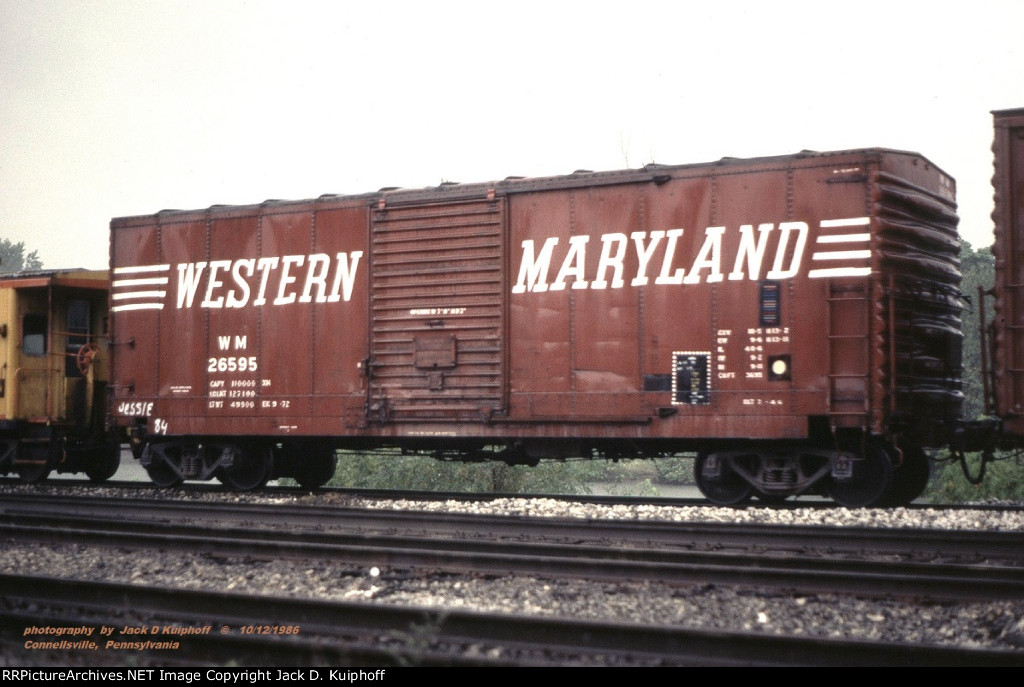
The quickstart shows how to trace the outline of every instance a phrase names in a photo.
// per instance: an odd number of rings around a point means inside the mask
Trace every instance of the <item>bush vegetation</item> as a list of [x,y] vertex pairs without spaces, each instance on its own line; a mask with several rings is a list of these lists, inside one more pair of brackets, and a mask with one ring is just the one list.
[[[959,462],[942,462],[934,472],[928,489],[923,498],[936,502],[954,503],[1005,501],[1024,501],[1024,460],[1018,455],[1007,456],[997,454],[998,461],[988,464],[985,469],[984,477],[979,484],[973,484],[967,480]],[[967,460],[969,472],[973,478],[980,474],[980,455],[968,455]]]
[[338,451],[338,469],[330,485],[372,489],[395,489],[503,493],[589,494],[597,483],[610,493],[621,495],[659,495],[658,485],[692,484],[692,458],[682,457],[656,460],[607,461],[587,460],[543,461],[535,467],[507,465],[499,462],[469,463],[436,460],[430,457],[406,456],[386,451],[372,452]]

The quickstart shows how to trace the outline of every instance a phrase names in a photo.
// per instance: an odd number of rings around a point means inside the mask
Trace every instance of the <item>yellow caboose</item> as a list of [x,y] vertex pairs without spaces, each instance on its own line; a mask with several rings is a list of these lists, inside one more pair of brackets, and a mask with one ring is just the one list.
[[108,373],[106,329],[109,281],[106,271],[63,270],[59,271],[30,271],[0,275],[0,475],[15,471],[26,483],[45,479],[53,469],[59,472],[84,472],[94,481],[106,480],[116,472],[119,462],[120,447],[105,424]]

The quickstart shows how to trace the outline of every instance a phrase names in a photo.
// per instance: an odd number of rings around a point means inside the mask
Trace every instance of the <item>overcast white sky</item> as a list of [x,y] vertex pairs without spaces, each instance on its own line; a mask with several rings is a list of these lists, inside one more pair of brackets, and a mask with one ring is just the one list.
[[1024,0],[803,2],[792,1],[560,2],[349,2],[225,0],[0,0],[0,235],[39,251],[45,267],[107,267],[110,217],[285,198],[464,182],[639,166],[650,161],[673,164],[742,157],[877,146],[920,151],[958,181],[962,233],[974,246],[991,243],[991,110],[1024,106]]

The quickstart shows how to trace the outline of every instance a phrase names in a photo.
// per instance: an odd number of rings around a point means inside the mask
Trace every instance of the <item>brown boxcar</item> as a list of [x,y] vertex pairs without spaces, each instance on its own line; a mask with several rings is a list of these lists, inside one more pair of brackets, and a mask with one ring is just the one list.
[[33,482],[45,478],[53,469],[62,472],[86,472],[93,481],[102,481],[113,475],[119,465],[120,447],[106,429],[108,359],[106,337],[108,277],[105,271],[69,270],[39,270],[0,275],[0,475],[14,470],[24,481]]
[[997,228],[993,250],[995,257],[995,314],[991,327],[991,346],[985,353],[991,352],[991,376],[987,381],[987,409],[1003,419],[1006,435],[1024,437],[1024,289],[1024,108],[994,112],[995,135],[993,148],[995,164],[993,182],[995,203],[993,217]]
[[114,416],[133,434],[137,454],[158,484],[216,477],[237,488],[255,488],[274,475],[293,475],[304,484],[320,484],[331,474],[334,448],[392,446],[449,457],[531,463],[543,458],[656,456],[696,450],[698,486],[713,500],[724,503],[821,491],[848,505],[907,502],[921,493],[929,473],[924,447],[947,444],[962,403],[959,252],[954,181],[920,154],[871,149],[618,171],[403,190],[113,219],[111,227]]

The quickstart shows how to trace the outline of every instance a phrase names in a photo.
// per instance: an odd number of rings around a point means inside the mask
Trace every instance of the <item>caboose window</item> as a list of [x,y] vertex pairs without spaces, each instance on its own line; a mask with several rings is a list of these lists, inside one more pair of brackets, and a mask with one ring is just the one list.
[[89,321],[90,303],[85,300],[70,300],[68,304],[68,329],[71,334],[78,335],[82,343],[86,342],[89,331]]
[[24,316],[22,322],[22,351],[24,355],[37,357],[45,355],[47,351],[46,347],[48,323],[46,315],[34,314],[29,313]]
[[67,334],[65,365],[65,375],[69,377],[81,377],[83,373],[79,370],[76,360],[76,355],[82,346],[89,343],[90,323],[90,303],[85,300],[74,299],[68,301]]

